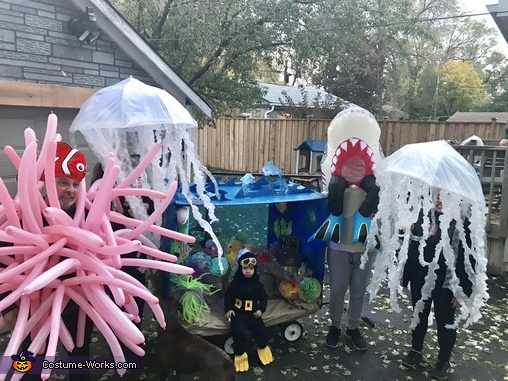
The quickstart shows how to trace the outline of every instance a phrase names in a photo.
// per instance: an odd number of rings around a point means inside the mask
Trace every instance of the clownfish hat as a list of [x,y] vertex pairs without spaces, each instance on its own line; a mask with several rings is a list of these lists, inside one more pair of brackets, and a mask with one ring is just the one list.
[[58,141],[55,159],[55,177],[64,177],[79,181],[82,181],[86,173],[86,159],[83,153],[80,150],[72,148],[68,143]]

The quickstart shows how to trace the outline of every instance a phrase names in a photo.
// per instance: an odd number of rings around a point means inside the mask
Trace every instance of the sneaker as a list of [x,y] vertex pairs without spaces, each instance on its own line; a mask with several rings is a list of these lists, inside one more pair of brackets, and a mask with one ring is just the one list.
[[407,355],[403,358],[402,363],[405,367],[409,367],[414,368],[422,359],[422,353],[412,349],[412,350],[409,351]]
[[440,380],[444,380],[447,379],[448,375],[448,371],[449,371],[451,367],[449,362],[438,361],[435,367],[431,372],[430,374],[432,378]]
[[348,328],[346,330],[346,337],[352,341],[353,345],[357,350],[361,351],[365,351],[367,348],[367,343],[362,337],[360,332],[358,328],[352,330]]
[[340,340],[341,329],[338,328],[332,325],[329,330],[325,340],[326,347],[327,346],[331,348],[337,348]]

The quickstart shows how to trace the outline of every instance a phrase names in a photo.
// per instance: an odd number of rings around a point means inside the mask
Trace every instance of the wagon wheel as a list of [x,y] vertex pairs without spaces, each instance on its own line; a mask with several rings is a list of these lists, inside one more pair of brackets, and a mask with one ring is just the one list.
[[293,342],[299,339],[302,335],[304,331],[303,325],[297,321],[292,321],[282,326],[281,328],[283,336],[288,342]]
[[223,347],[224,347],[224,351],[230,355],[233,355],[234,353],[233,340],[233,336],[229,336],[225,341]]

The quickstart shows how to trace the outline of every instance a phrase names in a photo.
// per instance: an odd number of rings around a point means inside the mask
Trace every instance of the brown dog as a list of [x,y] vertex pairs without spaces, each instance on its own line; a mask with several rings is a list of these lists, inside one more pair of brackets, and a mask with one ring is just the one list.
[[236,371],[232,360],[228,354],[216,346],[196,335],[190,333],[178,322],[177,311],[182,305],[172,298],[160,299],[160,304],[163,309],[167,326],[163,329],[159,327],[158,337],[155,346],[157,357],[161,366],[160,381],[164,381],[170,378],[170,370],[176,371],[175,381],[180,381],[182,374],[198,373],[201,381],[236,381]]

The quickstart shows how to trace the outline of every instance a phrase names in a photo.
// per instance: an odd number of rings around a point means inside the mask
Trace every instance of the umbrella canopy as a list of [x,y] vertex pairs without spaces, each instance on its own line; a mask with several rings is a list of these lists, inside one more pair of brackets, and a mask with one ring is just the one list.
[[432,187],[444,189],[466,198],[475,203],[483,204],[485,201],[480,181],[476,172],[469,162],[465,159],[452,147],[444,140],[405,145],[382,161],[375,172],[376,178],[382,181],[384,177],[394,174],[404,175],[408,177],[422,182]]
[[114,85],[103,88],[93,95],[84,103],[70,128],[71,132],[87,130],[93,128],[124,129],[148,126],[154,129],[161,130],[169,128],[176,125],[191,128],[197,127],[196,121],[182,104],[166,91],[146,84],[132,77],[130,77]]

